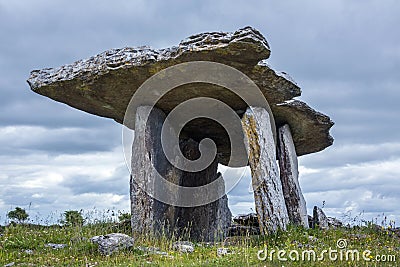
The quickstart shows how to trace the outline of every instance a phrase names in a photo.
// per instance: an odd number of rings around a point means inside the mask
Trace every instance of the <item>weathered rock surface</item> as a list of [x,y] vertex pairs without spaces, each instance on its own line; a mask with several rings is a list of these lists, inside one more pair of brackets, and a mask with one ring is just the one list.
[[246,136],[246,143],[249,153],[249,163],[251,171],[253,191],[254,191],[255,207],[259,219],[260,229],[263,234],[276,232],[279,228],[285,230],[289,220],[288,214],[283,194],[281,181],[279,176],[278,167],[276,161],[276,147],[273,138],[272,127],[270,123],[269,114],[264,108],[253,107],[247,109],[242,120],[243,129]]
[[334,124],[332,120],[328,116],[316,111],[303,102],[298,100],[293,100],[275,105],[270,105],[277,125],[281,125],[288,124],[290,127],[293,140],[297,156],[299,156],[320,151],[333,144],[333,138],[329,135],[329,130]]
[[233,218],[233,223],[229,228],[228,236],[241,236],[256,235],[260,235],[260,227],[257,214],[253,213],[248,213],[250,214],[244,214],[238,215]]
[[52,243],[48,243],[43,246],[48,247],[49,247],[56,250],[58,249],[62,249],[67,247],[67,244],[60,244]]
[[[132,148],[132,169],[130,185],[131,211],[132,229],[134,234],[153,233],[155,234],[163,232],[163,227],[173,224],[175,220],[175,209],[171,206],[154,199],[150,194],[154,195],[163,192],[156,189],[162,190],[157,178],[157,172],[163,177],[174,184],[178,184],[179,180],[179,175],[168,171],[172,168],[162,152],[161,141],[161,130],[166,115],[160,110],[145,106],[138,108],[136,115],[135,136]],[[150,122],[146,124],[147,114]]]
[[233,250],[232,252],[229,248],[225,248],[223,247],[221,248],[217,248],[217,256],[220,257],[225,256],[231,254],[233,254]]
[[233,221],[238,224],[245,226],[253,226],[258,227],[259,225],[257,214],[253,213],[248,213],[250,214],[244,214],[238,215],[233,218]]
[[[136,131],[132,149],[131,197],[132,229],[135,234],[152,233],[157,235],[163,234],[179,236],[186,235],[197,241],[210,241],[218,239],[222,239],[226,236],[231,220],[231,213],[228,207],[228,201],[226,195],[208,204],[194,207],[183,207],[173,206],[159,201],[161,193],[178,199],[182,197],[180,189],[176,187],[176,191],[171,192],[156,178],[157,173],[170,182],[185,187],[197,187],[209,184],[221,175],[217,173],[218,163],[216,159],[204,170],[197,172],[189,172],[178,169],[171,165],[164,155],[161,144],[161,129],[166,115],[160,109],[143,106],[136,111]],[[192,160],[200,156],[199,144],[191,139],[181,139],[180,144],[183,155],[188,159]],[[144,120],[150,113],[148,123]],[[224,192],[223,184],[219,191]],[[205,195],[192,197],[204,198]]]
[[99,252],[104,255],[110,255],[115,252],[122,249],[127,249],[133,247],[134,243],[134,239],[131,237],[125,234],[117,233],[112,233],[105,235],[95,236],[90,239],[93,243],[97,243]]
[[339,228],[343,226],[343,223],[339,220],[337,218],[331,217],[327,217],[328,224],[330,228]]
[[[315,111],[301,101],[287,102],[301,93],[299,87],[285,74],[274,71],[265,62],[270,53],[268,44],[264,37],[255,29],[247,27],[232,33],[223,33],[219,32],[205,33],[192,36],[183,41],[177,46],[171,48],[156,50],[146,47],[127,48],[109,50],[93,57],[60,67],[32,71],[28,81],[33,91],[81,110],[97,115],[113,119],[122,123],[127,106],[132,96],[143,82],[151,76],[161,70],[179,63],[193,61],[212,61],[222,63],[238,69],[250,77],[257,85],[270,104],[278,127],[286,123],[290,124],[296,150],[298,156],[319,151],[332,144],[333,140],[329,133],[329,128],[334,124],[328,117]],[[221,100],[239,113],[247,108],[245,102],[232,92],[224,88],[214,85],[199,83],[192,83],[177,88],[166,95],[156,105],[167,114],[178,104],[188,99],[200,96],[211,97]],[[198,141],[206,137],[212,138],[216,142],[219,153],[219,163],[228,164],[230,148],[226,132],[218,124],[212,123],[208,120],[195,120],[186,126],[183,133]],[[199,129],[208,129],[200,132]]]
[[228,236],[241,236],[256,235],[260,235],[260,227],[258,226],[246,226],[238,224],[233,224],[229,227]]
[[[222,240],[227,234],[231,221],[232,215],[229,209],[227,196],[224,194],[220,199],[205,205],[194,207],[181,207],[175,209],[176,215],[175,214],[176,227],[181,234],[189,234],[190,238],[200,241],[207,241]],[[198,172],[192,172],[180,171],[180,185],[186,187],[200,187],[208,184],[219,178],[221,174],[217,173],[218,163],[216,159],[205,170]],[[194,160],[200,156],[199,144],[190,138],[189,140],[182,140],[180,145],[184,156],[190,160]],[[224,193],[224,187],[219,190]],[[206,196],[192,196],[201,198]]]
[[314,206],[313,211],[313,228],[328,229],[329,227],[328,219],[322,209],[316,206]]
[[182,253],[190,253],[194,252],[194,244],[192,242],[188,241],[177,241],[173,243],[173,249]]
[[289,125],[286,124],[278,129],[278,158],[280,169],[280,177],[286,205],[290,222],[296,225],[300,225],[308,228],[308,218],[306,204],[303,194],[302,194],[298,179],[298,161]]

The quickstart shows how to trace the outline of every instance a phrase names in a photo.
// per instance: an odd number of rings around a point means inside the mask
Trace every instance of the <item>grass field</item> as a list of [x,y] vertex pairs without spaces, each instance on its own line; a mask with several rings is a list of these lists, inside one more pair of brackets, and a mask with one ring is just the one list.
[[[264,237],[248,236],[229,238],[223,243],[213,244],[195,243],[195,252],[188,254],[177,252],[172,249],[173,240],[165,238],[154,238],[144,237],[136,239],[134,248],[115,253],[110,256],[103,256],[97,250],[97,245],[91,243],[89,239],[94,236],[115,232],[130,234],[130,229],[126,225],[109,222],[99,222],[77,227],[43,226],[28,224],[16,224],[1,228],[0,235],[0,267],[9,264],[9,266],[400,266],[400,239],[398,235],[386,228],[380,228],[375,225],[361,227],[343,228],[327,230],[306,229],[291,227],[287,231]],[[159,255],[141,251],[136,246],[156,247],[169,255]],[[48,243],[68,244],[66,248],[55,250],[44,245]],[[232,253],[222,256],[217,256],[217,248],[227,247]],[[359,252],[359,260],[357,260],[355,249]],[[366,250],[370,251],[370,255],[362,254]],[[316,256],[313,258],[314,251]]]

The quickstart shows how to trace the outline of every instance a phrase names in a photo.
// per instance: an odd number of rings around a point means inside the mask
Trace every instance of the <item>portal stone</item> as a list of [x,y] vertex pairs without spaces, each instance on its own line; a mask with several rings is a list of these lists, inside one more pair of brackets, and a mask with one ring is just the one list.
[[276,148],[269,114],[266,109],[259,107],[252,107],[247,109],[242,119],[243,130],[247,138],[246,143],[249,153],[249,164],[251,169],[252,183],[254,194],[256,211],[259,219],[260,227],[261,232],[265,234],[275,232],[279,229],[285,229],[289,221],[288,214],[283,195],[282,186],[279,176],[278,167],[276,161]]
[[286,205],[290,222],[296,225],[301,225],[308,228],[308,218],[305,200],[300,187],[298,179],[298,161],[289,125],[287,124],[279,128],[278,133],[279,146],[278,147],[278,154],[280,170],[280,176]]
[[[160,178],[184,187],[196,187],[205,185],[219,178],[221,174],[217,172],[218,163],[216,158],[213,163],[203,170],[198,172],[183,171],[172,166],[165,157],[161,143],[161,130],[166,116],[160,109],[143,106],[136,109],[135,136],[132,149],[131,200],[132,218],[132,229],[135,234],[151,233],[157,235],[161,235],[189,237],[195,240],[204,241],[210,241],[223,238],[227,233],[231,220],[231,213],[228,207],[227,197],[224,193],[224,188],[218,188],[219,192],[223,192],[221,198],[211,203],[195,207],[182,207],[172,206],[161,202],[153,197],[159,194],[170,194],[179,200],[180,194],[179,188],[174,192],[167,191],[160,182]],[[179,143],[183,154],[187,159],[194,160],[200,156],[199,143],[191,139],[181,139]]]

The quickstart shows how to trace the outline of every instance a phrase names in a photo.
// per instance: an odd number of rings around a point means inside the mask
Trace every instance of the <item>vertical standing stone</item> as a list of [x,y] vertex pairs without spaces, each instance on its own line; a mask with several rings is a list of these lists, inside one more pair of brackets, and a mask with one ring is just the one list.
[[278,167],[276,161],[276,146],[274,141],[271,123],[269,114],[266,109],[259,107],[247,108],[242,120],[242,124],[245,136],[247,137],[246,143],[249,153],[249,163],[251,170],[252,182],[254,193],[256,211],[259,218],[260,228],[261,232],[265,234],[272,232],[276,232],[277,228],[285,229],[289,221],[287,210],[284,200],[281,182],[279,176]]
[[[180,194],[179,189],[175,192],[163,191],[162,185],[157,183],[156,177],[157,173],[170,182],[186,187],[193,187],[205,185],[220,177],[217,171],[218,163],[217,159],[204,170],[197,172],[188,172],[178,169],[171,165],[165,156],[161,143],[161,131],[166,115],[159,109],[146,106],[137,108],[135,124],[135,137],[132,149],[132,167],[130,197],[131,195],[132,228],[134,234],[152,233],[157,235],[161,234],[170,236],[173,232],[176,237],[189,238],[200,241],[212,241],[220,239],[226,235],[231,221],[231,213],[228,207],[227,196],[223,195],[220,199],[208,204],[196,207],[177,207],[160,202],[146,192],[151,192],[156,195],[166,193],[171,194],[179,200]],[[200,156],[199,143],[191,139],[180,140],[180,147],[183,155],[190,160],[196,159]],[[218,192],[224,192],[224,188],[217,188]]]
[[308,218],[305,200],[300,187],[298,179],[298,161],[289,125],[287,124],[279,128],[278,133],[279,147],[278,152],[280,171],[280,175],[284,196],[289,218],[290,222],[296,225],[301,225],[308,229]]
[[155,178],[158,173],[175,184],[179,183],[179,177],[175,172],[171,171],[171,167],[162,150],[161,141],[161,132],[163,123],[165,119],[165,115],[161,110],[147,106],[141,106],[136,110],[135,131],[135,135],[132,148],[132,159],[131,164],[132,170],[130,184],[131,207],[132,219],[131,218],[133,233],[136,234],[149,233],[156,234],[172,227],[175,219],[175,207],[160,202],[150,196],[147,192],[155,192],[160,189]]
[[[178,207],[176,213],[177,228],[181,235],[188,235],[190,238],[201,241],[209,241],[220,240],[226,235],[231,222],[231,213],[228,207],[227,197],[224,193],[225,189],[223,188],[216,189],[223,195],[220,199],[201,206],[191,207]],[[221,174],[217,172],[218,162],[216,157],[213,162],[204,170],[197,172],[190,172],[182,171],[179,185],[187,187],[199,187],[210,183],[219,178]],[[199,143],[191,139],[181,140],[180,144],[183,154],[187,159],[194,160],[200,157]]]
[[313,217],[312,228],[328,229],[329,227],[328,219],[322,209],[316,206],[314,206],[313,211]]

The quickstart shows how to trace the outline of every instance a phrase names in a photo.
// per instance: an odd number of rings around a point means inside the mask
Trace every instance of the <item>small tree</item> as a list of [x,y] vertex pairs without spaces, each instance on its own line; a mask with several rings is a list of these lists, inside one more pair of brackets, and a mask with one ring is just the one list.
[[74,210],[64,211],[64,218],[65,216],[64,224],[67,226],[82,226],[84,222],[84,219],[81,213],[81,212]]
[[19,223],[22,223],[27,220],[29,216],[26,212],[25,209],[19,208],[21,207],[16,207],[15,210],[9,211],[7,215],[9,219],[15,220]]

